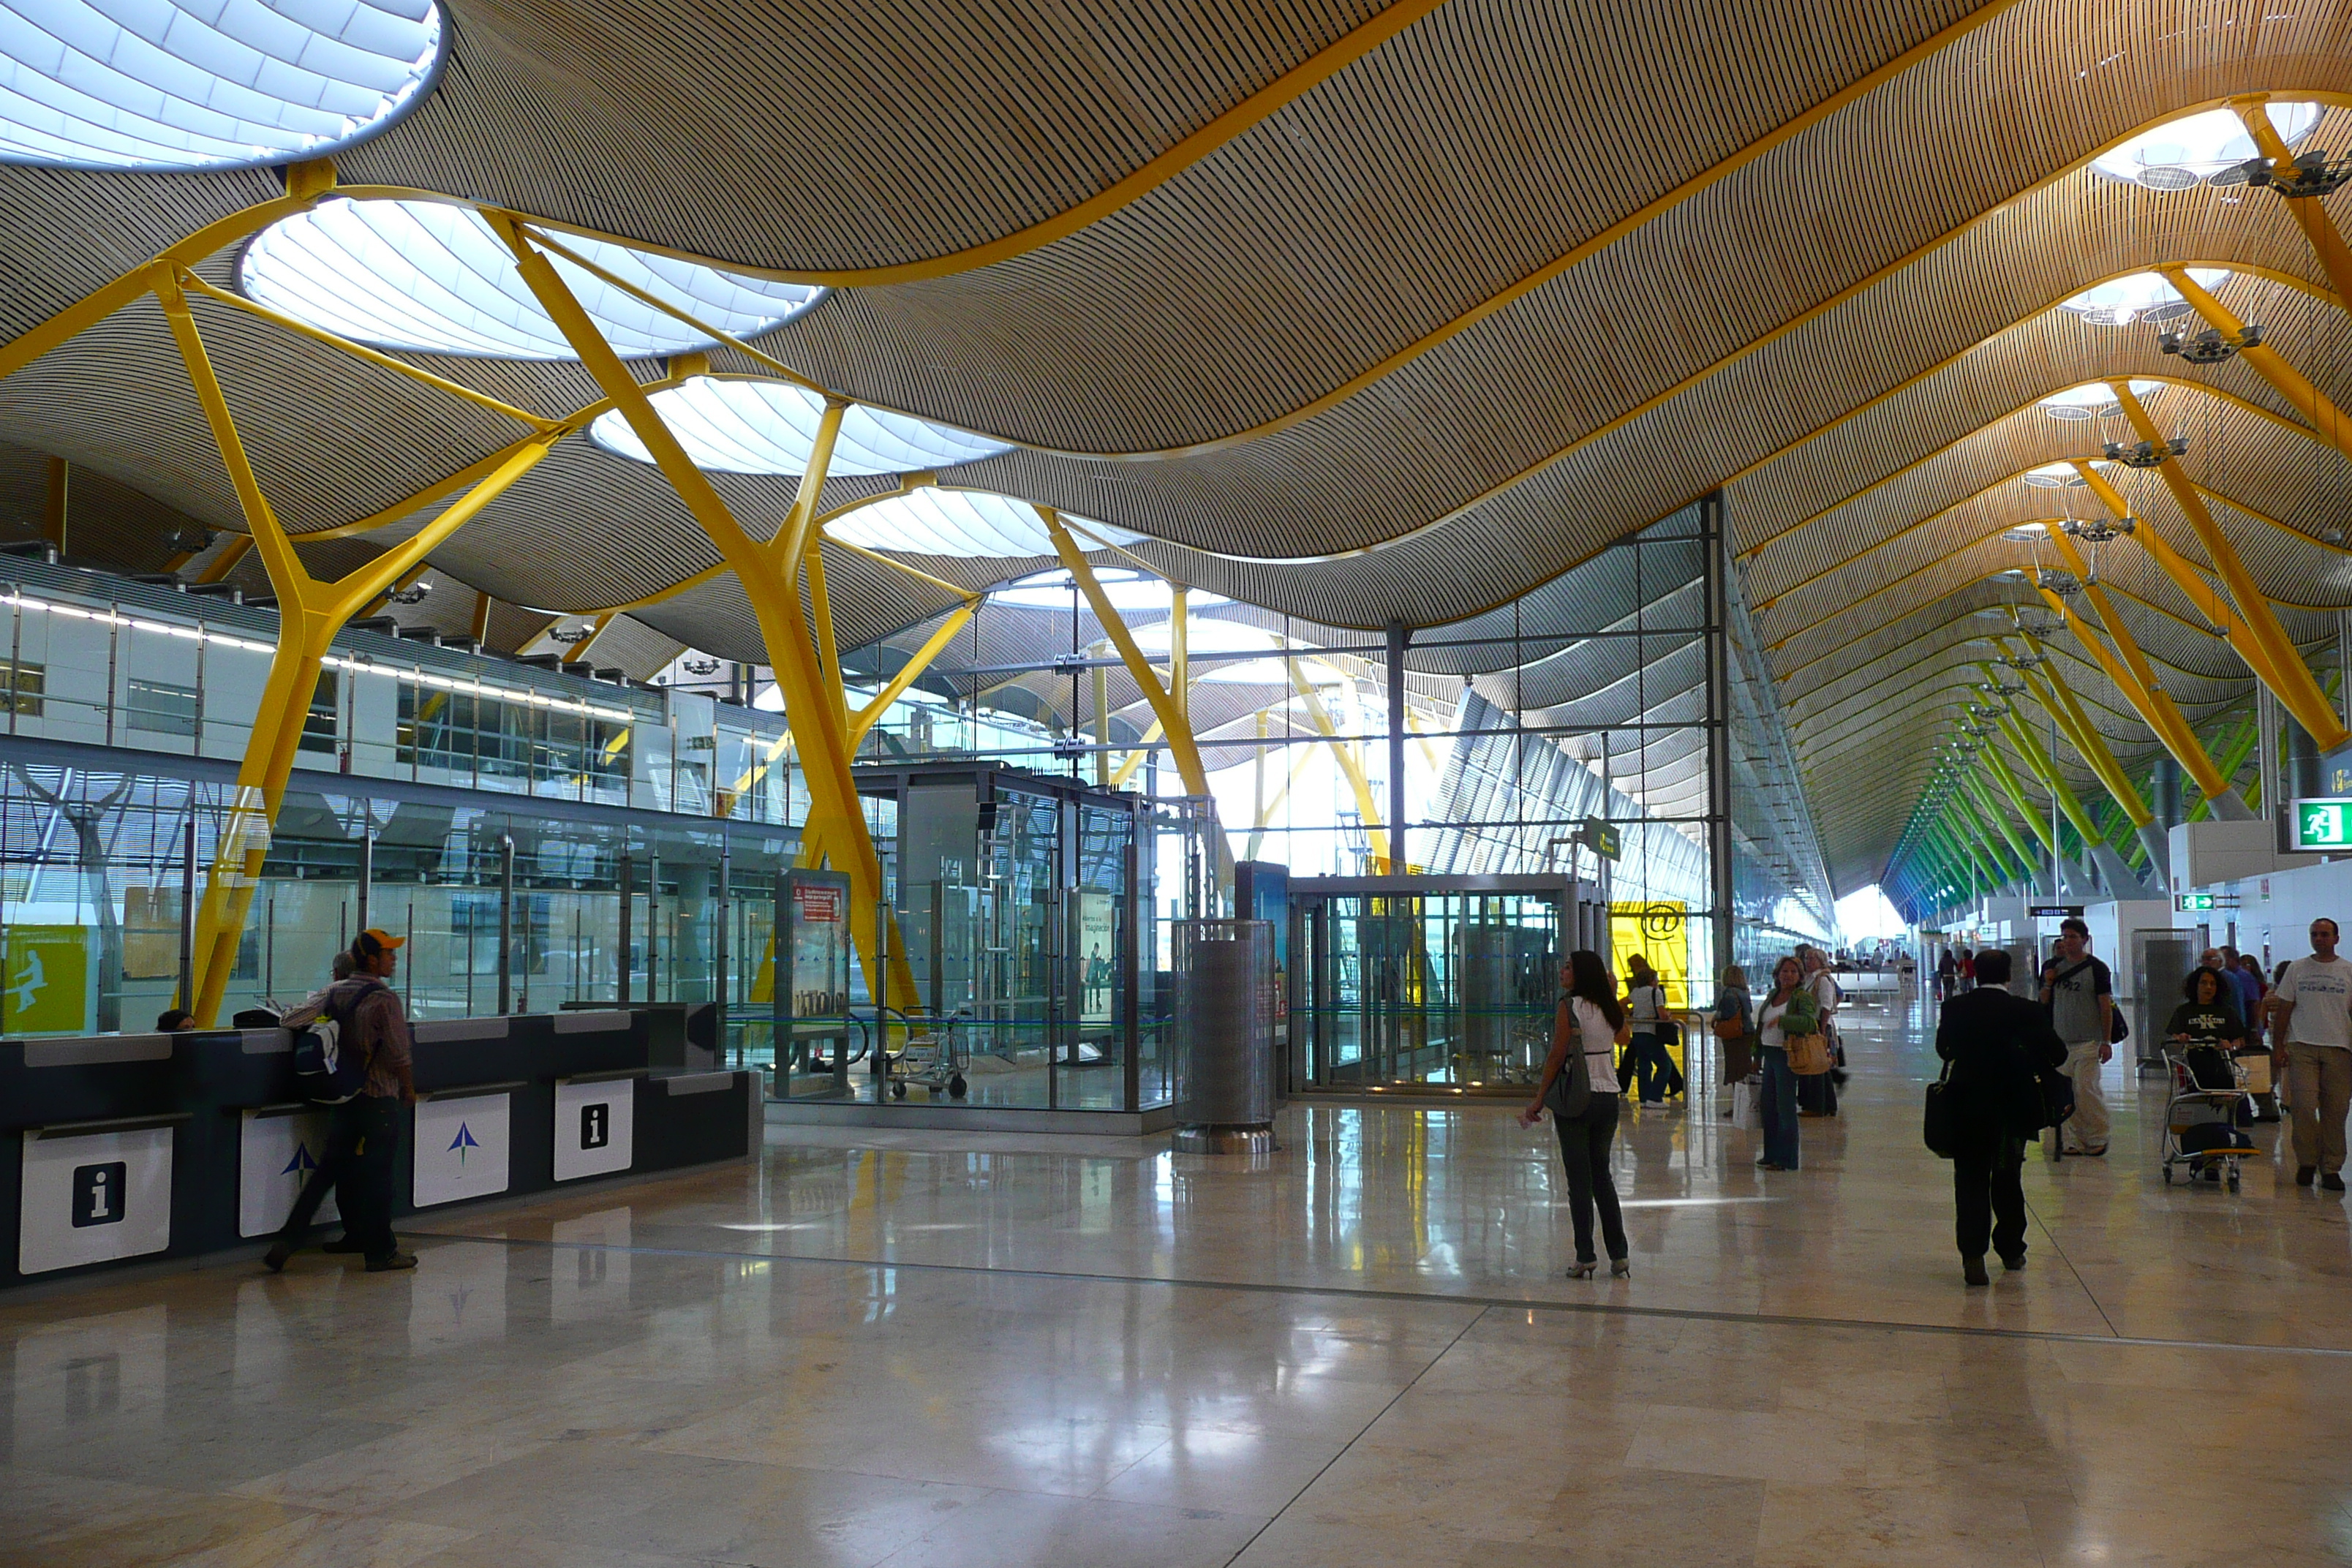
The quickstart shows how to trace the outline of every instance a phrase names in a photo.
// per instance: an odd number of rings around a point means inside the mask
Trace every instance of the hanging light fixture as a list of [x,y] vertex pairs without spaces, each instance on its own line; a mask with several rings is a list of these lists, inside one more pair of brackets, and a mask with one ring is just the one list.
[[2159,468],[2164,461],[2183,456],[2189,448],[2186,437],[2176,437],[2162,442],[2143,440],[2131,444],[2105,442],[2103,448],[2105,457],[2127,468],[2143,470]]
[[2177,355],[2186,363],[2202,366],[2221,363],[2244,350],[2260,346],[2263,340],[2263,330],[2259,324],[2248,323],[2239,332],[2228,333],[2210,326],[2188,338],[2177,330],[2163,331],[2158,339],[2159,349],[2167,355]]

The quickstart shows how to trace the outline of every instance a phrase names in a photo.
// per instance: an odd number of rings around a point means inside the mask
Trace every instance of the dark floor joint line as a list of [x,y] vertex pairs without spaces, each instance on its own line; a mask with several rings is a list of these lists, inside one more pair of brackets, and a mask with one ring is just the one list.
[[1149,1276],[686,1247],[670,1247],[404,1230],[402,1235],[424,1239],[552,1249],[614,1251],[642,1255],[847,1268],[993,1275],[1080,1283],[1132,1285],[1285,1295],[1328,1296],[1421,1305],[1548,1311],[1606,1316],[1952,1336],[2021,1342],[2352,1358],[2352,1348],[2244,1343],[1918,1322],[1572,1301],[1482,1295],[1402,1291],[1357,1287],[1209,1279],[1182,1279]]

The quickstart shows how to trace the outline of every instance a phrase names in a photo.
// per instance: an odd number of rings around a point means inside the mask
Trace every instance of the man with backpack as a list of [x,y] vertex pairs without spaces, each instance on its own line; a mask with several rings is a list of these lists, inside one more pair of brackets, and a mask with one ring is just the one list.
[[2101,1084],[2103,1066],[2113,1059],[2114,998],[2111,971],[2105,963],[2090,953],[2088,924],[2077,916],[2062,921],[2058,957],[2041,988],[2041,1000],[2049,1007],[2052,1024],[2068,1050],[2063,1070],[2074,1085],[2075,1111],[2057,1132],[2068,1145],[2063,1153],[2099,1156],[2108,1152],[2109,1121]]
[[285,1016],[285,1026],[299,1030],[322,1018],[336,1025],[338,1049],[343,1059],[361,1064],[357,1091],[331,1107],[325,1152],[263,1262],[273,1272],[281,1270],[301,1242],[329,1189],[336,1193],[345,1232],[341,1239],[324,1244],[322,1251],[362,1254],[370,1272],[415,1268],[416,1258],[399,1249],[391,1225],[396,1150],[405,1105],[415,1103],[411,1033],[399,995],[388,984],[404,940],[373,928],[362,932],[349,950],[353,973]]

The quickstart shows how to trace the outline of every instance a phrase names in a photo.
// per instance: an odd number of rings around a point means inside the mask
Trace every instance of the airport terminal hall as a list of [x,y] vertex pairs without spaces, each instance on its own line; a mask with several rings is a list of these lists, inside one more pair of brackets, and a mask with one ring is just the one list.
[[0,1568],[2352,1568],[2352,0],[0,0]]

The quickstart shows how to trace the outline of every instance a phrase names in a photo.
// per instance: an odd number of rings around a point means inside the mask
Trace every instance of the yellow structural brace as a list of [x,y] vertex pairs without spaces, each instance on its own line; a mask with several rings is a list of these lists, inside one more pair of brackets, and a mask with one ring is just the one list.
[[[2158,470],[2235,602],[2247,643],[2231,638],[2244,655],[2248,645],[2259,651],[2269,668],[2254,666],[2282,703],[2316,741],[2322,752],[2332,752],[2352,739],[2292,642],[2278,623],[2269,603],[2175,458],[2167,457]],[[2165,439],[2126,380],[2110,382],[2123,412],[2141,439],[2161,447]]]
[[[2050,536],[2063,559],[2082,582],[2116,649],[2112,656],[2063,598],[2042,587],[2039,596],[2067,623],[2081,642],[2208,799],[2219,800],[2229,794],[2229,784],[2192,731],[2101,586],[2092,583],[2088,566],[2071,538],[2053,531]],[[2121,498],[2087,461],[2074,464],[2119,521],[2131,514]]]
[[[2352,252],[2325,208],[2322,197],[2287,198],[2285,205],[2305,233],[2309,244],[2329,279],[2339,300],[2348,309],[2352,309]],[[2233,101],[2231,106],[2245,125],[2262,155],[2271,160],[2277,175],[2286,175],[2294,166],[2294,155],[2271,122],[2262,96]]]
[[[2136,829],[2148,825],[2153,819],[2152,813],[2101,734],[2093,724],[2052,660],[2040,668],[2021,670],[2023,684],[2065,735]],[[2039,644],[2029,636],[2026,640],[2029,652],[2042,654]]]
[[815,534],[814,513],[845,405],[829,398],[794,504],[771,541],[753,540],[662,420],[653,403],[522,225],[496,213],[484,215],[510,247],[519,273],[732,571],[752,607],[795,734],[812,804],[808,826],[851,883],[852,926],[872,995],[903,1008],[918,1000],[900,942],[890,942],[887,963],[877,951],[876,914],[881,904],[881,871],[850,771],[849,743],[837,684],[829,691],[799,590],[799,575]]
[[1388,836],[1360,758],[1337,728],[1311,682],[1306,679],[1295,657],[1285,656],[1284,663],[1290,681],[1320,735],[1324,737],[1354,793],[1377,868],[1383,871],[1397,871],[1391,853]]
[[1056,510],[1040,505],[1034,509],[1047,529],[1060,558],[1154,712],[1188,794],[1205,797],[1211,794],[1203,763],[1187,718],[1181,668],[1171,669],[1171,684],[1163,684],[1141,650]]
[[[2322,441],[2352,458],[2352,426],[2332,402],[2279,353],[2265,343],[2242,347],[2238,355],[2294,407]],[[2216,298],[2195,281],[2184,267],[2164,267],[2156,268],[2211,327],[2233,337],[2242,336],[2245,325]]]
[[281,629],[196,922],[195,994],[184,1004],[204,1026],[215,1021],[326,654],[336,635],[352,617],[538,463],[564,431],[559,426],[541,430],[511,451],[499,465],[416,532],[343,579],[322,584],[308,573],[258,486],[173,266],[158,264],[149,275],[234,486],[254,542],[278,597]]

